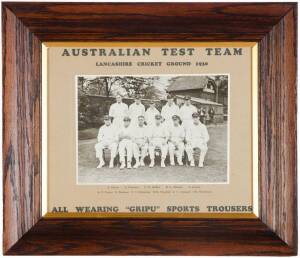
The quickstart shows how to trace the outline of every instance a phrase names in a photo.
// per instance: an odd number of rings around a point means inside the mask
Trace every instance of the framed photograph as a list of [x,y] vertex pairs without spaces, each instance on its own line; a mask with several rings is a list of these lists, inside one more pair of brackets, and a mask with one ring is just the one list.
[[4,113],[3,128],[4,254],[145,255],[297,255],[296,94],[296,29],[296,3],[243,4],[221,3],[139,3],[135,4],[91,3],[15,3],[5,2],[2,9],[3,21],[3,61]]

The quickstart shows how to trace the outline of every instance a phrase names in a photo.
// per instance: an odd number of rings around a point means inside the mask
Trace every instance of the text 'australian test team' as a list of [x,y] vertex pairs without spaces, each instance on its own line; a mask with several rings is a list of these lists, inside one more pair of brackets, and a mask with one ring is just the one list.
[[132,167],[133,157],[135,162],[133,167],[145,166],[144,160],[146,156],[150,155],[150,162],[149,167],[155,166],[155,156],[160,154],[161,160],[161,167],[165,167],[165,160],[168,153],[170,160],[170,165],[175,165],[175,157],[176,155],[178,165],[183,165],[183,158],[184,152],[186,152],[190,166],[195,166],[194,156],[193,153],[195,148],[200,148],[199,167],[203,167],[204,159],[207,152],[207,144],[209,137],[207,129],[205,125],[200,122],[196,106],[192,106],[189,95],[185,99],[185,104],[180,107],[176,105],[172,96],[168,96],[166,105],[162,107],[161,113],[156,109],[154,101],[150,102],[150,106],[146,112],[145,107],[142,103],[139,95],[136,96],[135,102],[128,107],[127,104],[123,103],[121,95],[116,95],[116,102],[110,106],[109,115],[104,116],[104,125],[100,127],[97,139],[98,143],[95,145],[96,155],[100,162],[98,168],[102,168],[105,164],[103,154],[104,149],[110,149],[110,158],[109,167],[113,169],[115,158],[119,153],[120,169],[128,168]]

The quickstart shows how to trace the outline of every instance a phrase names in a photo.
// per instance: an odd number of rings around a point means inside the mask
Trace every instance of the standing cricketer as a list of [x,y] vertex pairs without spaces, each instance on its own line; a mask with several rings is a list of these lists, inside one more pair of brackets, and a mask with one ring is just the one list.
[[103,167],[105,163],[103,157],[103,150],[107,148],[110,150],[110,155],[111,155],[110,159],[109,168],[113,168],[114,164],[114,160],[116,156],[117,152],[117,135],[115,127],[113,127],[111,123],[111,119],[112,118],[105,114],[104,119],[104,125],[100,127],[97,138],[98,142],[95,146],[96,153],[96,157],[98,158],[100,162],[97,168],[99,168]]
[[177,160],[177,161],[180,166],[183,165],[182,158],[183,158],[184,146],[185,132],[184,127],[180,124],[180,120],[179,116],[175,115],[173,115],[172,120],[173,120],[173,124],[169,127],[169,139],[168,146],[170,158],[170,163],[173,167],[175,165],[174,158],[174,154],[176,154]]
[[155,162],[155,149],[158,148],[161,150],[161,167],[165,167],[165,160],[168,150],[167,139],[168,141],[168,134],[165,127],[163,126],[161,122],[162,118],[161,115],[156,115],[155,118],[155,122],[154,126],[150,128],[149,133],[149,153],[151,162],[150,163],[149,167],[153,167]]
[[187,143],[186,146],[186,150],[190,164],[191,166],[195,166],[195,164],[193,156],[193,152],[195,148],[200,148],[199,167],[203,167],[204,160],[208,149],[207,144],[209,140],[209,135],[206,126],[201,122],[200,122],[198,113],[194,113],[192,116],[193,120],[193,122],[188,129],[186,135],[186,139]]
[[184,104],[180,107],[180,112],[179,110],[180,117],[182,120],[184,128],[186,129],[193,123],[192,114],[197,112],[197,108],[193,105],[191,103],[191,97],[189,96],[185,96],[184,100]]
[[141,102],[141,97],[140,95],[136,95],[135,98],[135,102],[129,106],[129,116],[131,119],[131,123],[134,127],[135,126],[138,124],[138,117],[141,116],[145,116],[145,107]]
[[120,128],[123,124],[123,120],[125,116],[128,116],[128,108],[127,104],[123,103],[122,100],[122,96],[119,94],[117,94],[116,99],[116,103],[115,103],[110,106],[109,115],[110,116],[113,118],[113,124],[116,128]]
[[167,101],[166,105],[163,106],[161,113],[162,118],[165,120],[164,123],[165,126],[167,127],[171,125],[172,125],[172,116],[174,115],[178,115],[179,117],[179,108],[174,102],[174,98],[170,95],[167,96]]
[[154,125],[155,123],[155,115],[159,115],[161,113],[156,109],[155,104],[155,102],[154,101],[150,101],[150,105],[145,114],[145,119],[148,127],[149,125],[150,127]]
[[138,119],[138,124],[136,127],[132,127],[132,131],[133,151],[133,155],[135,159],[136,163],[135,162],[134,168],[138,168],[140,166],[145,166],[144,161],[145,156],[147,155],[148,147],[148,133],[147,128],[145,125],[145,119],[143,116],[139,116]]
[[120,169],[124,169],[125,167],[125,152],[127,156],[127,168],[131,170],[131,165],[133,150],[132,133],[132,129],[130,125],[131,119],[127,116],[125,116],[123,120],[124,123],[118,133],[119,147],[120,164],[121,163]]

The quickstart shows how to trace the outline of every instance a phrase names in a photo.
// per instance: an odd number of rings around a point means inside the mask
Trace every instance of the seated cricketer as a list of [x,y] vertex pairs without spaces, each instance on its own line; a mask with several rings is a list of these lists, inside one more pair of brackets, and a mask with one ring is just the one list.
[[187,143],[186,146],[186,150],[190,164],[190,166],[195,166],[195,164],[193,154],[195,148],[199,148],[200,150],[199,164],[198,165],[199,167],[203,167],[204,160],[208,149],[207,144],[209,140],[209,135],[206,126],[202,123],[200,121],[198,113],[194,113],[192,114],[193,120],[193,122],[188,129],[186,135],[186,139]]
[[169,139],[168,146],[170,158],[170,165],[175,165],[174,158],[175,153],[176,155],[178,164],[181,166],[183,165],[182,158],[183,158],[184,148],[185,131],[184,127],[180,124],[180,118],[177,114],[172,116],[173,123],[169,128]]
[[134,168],[138,168],[140,166],[145,166],[144,161],[145,156],[147,155],[148,147],[148,133],[147,128],[145,125],[145,120],[144,116],[140,115],[142,116],[138,116],[138,124],[136,127],[132,127],[132,131],[133,151],[133,155],[136,161]]
[[121,164],[120,169],[124,169],[125,167],[125,153],[127,156],[127,168],[131,170],[132,155],[133,150],[132,145],[133,147],[132,136],[132,129],[130,125],[131,121],[131,119],[127,116],[125,116],[123,120],[123,125],[119,130],[118,134],[119,146],[119,152],[120,160]]
[[110,150],[110,159],[109,168],[113,168],[114,164],[114,160],[116,156],[117,152],[117,145],[118,147],[117,140],[117,136],[116,131],[111,122],[112,118],[105,114],[104,119],[104,125],[100,127],[97,138],[98,142],[95,146],[96,153],[96,157],[99,158],[100,163],[99,164],[97,168],[99,168],[103,167],[105,163],[103,157],[103,150],[107,148],[108,149]]
[[162,119],[161,115],[157,114],[159,115],[155,115],[155,124],[150,128],[149,129],[149,153],[151,162],[150,163],[149,167],[154,167],[155,159],[155,151],[157,148],[161,150],[161,167],[165,167],[165,160],[168,150],[167,139],[168,141],[168,134],[166,130],[166,127],[162,125],[161,121]]

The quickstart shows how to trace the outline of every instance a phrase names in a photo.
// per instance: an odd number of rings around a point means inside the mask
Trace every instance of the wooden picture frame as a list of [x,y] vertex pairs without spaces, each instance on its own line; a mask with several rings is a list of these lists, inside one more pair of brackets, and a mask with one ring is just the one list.
[[[297,49],[296,42],[297,20],[297,3],[155,3],[120,4],[108,3],[36,3],[4,2],[2,6],[3,28],[3,161],[4,218],[4,240],[3,245],[5,254],[68,254],[141,255],[297,255],[297,250],[296,106],[296,83]],[[161,219],[157,218],[91,219],[44,219],[41,215],[41,78],[41,44],[46,41],[247,41],[257,41],[259,48],[259,198],[260,215],[254,219]]]

